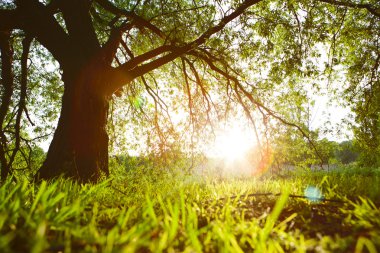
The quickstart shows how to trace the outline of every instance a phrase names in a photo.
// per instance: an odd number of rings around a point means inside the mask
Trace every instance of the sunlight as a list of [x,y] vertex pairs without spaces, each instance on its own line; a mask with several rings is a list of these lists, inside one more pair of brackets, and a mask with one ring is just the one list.
[[243,159],[246,155],[249,150],[254,146],[254,142],[252,138],[252,132],[251,134],[245,129],[241,127],[237,126],[233,126],[229,129],[227,129],[217,136],[215,146],[217,154],[222,157],[225,161],[230,162]]

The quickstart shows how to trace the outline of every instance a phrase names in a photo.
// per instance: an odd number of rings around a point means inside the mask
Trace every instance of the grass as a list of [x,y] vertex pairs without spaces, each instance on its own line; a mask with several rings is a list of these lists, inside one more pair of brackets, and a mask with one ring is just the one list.
[[[330,172],[294,172],[285,178],[266,176],[241,179],[237,178],[225,179],[212,177],[186,176],[180,173],[161,170],[142,165],[132,170],[115,166],[112,177],[94,185],[80,185],[69,180],[62,179],[36,184],[24,180],[16,182],[9,180],[2,184],[0,190],[0,252],[217,252],[377,252],[380,248],[380,169],[372,169],[344,168]],[[324,198],[338,200],[334,202],[313,201],[306,198],[294,198],[293,195],[304,195],[307,186],[313,186],[321,191]],[[278,196],[251,196],[250,193],[282,193]]]

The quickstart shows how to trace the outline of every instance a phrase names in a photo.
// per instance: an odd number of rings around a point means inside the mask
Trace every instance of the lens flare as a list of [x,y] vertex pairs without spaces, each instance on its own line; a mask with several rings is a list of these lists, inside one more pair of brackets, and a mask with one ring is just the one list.
[[249,149],[253,147],[253,141],[250,139],[248,134],[238,127],[234,127],[223,134],[218,138],[217,144],[217,148],[220,154],[225,160],[229,162],[233,162],[242,158],[246,155]]
[[305,189],[304,193],[305,197],[309,200],[313,202],[318,202],[322,200],[323,198],[322,192],[316,187],[312,186],[309,186]]

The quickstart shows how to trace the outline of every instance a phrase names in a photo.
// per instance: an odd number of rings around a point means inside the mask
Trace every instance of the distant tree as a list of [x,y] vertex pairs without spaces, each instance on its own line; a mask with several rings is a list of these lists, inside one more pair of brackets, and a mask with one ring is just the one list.
[[275,166],[281,167],[288,165],[296,166],[305,168],[309,168],[312,166],[323,167],[338,163],[336,153],[339,149],[339,144],[334,141],[331,141],[326,138],[318,139],[318,133],[313,131],[313,142],[315,146],[310,145],[309,141],[303,137],[303,136],[293,132],[287,131],[286,133],[280,136],[276,136],[274,139],[273,144]]
[[272,144],[273,146],[274,165],[280,168],[284,166],[289,165],[301,167],[309,167],[313,164],[320,164],[321,162],[317,157],[314,149],[310,145],[307,140],[303,138],[300,134],[287,130],[285,133],[279,136],[275,136]]
[[317,141],[317,144],[319,152],[323,162],[323,165],[327,165],[328,166],[334,164],[335,164],[338,162],[336,158],[336,152],[338,149],[339,144],[337,142],[328,140],[327,138],[323,138],[323,139]]
[[344,141],[340,143],[339,142],[339,147],[336,153],[337,160],[343,164],[348,164],[354,162],[358,159],[359,153],[354,146],[353,141],[351,140],[347,141]]
[[366,166],[380,166],[380,90],[379,66],[380,60],[380,56],[377,57],[377,68],[373,72],[373,81],[369,80],[369,83],[361,89],[362,95],[355,103],[354,108],[356,125],[354,126],[355,142],[356,147],[360,152],[359,159],[360,163]]
[[[233,101],[241,106],[252,121],[252,109],[258,110],[264,119],[270,116],[301,131],[308,138],[307,130],[268,108],[265,104],[279,108],[280,101],[296,100],[306,83],[314,83],[322,74],[331,73],[337,63],[350,63],[353,56],[361,59],[366,66],[375,65],[364,60],[378,57],[379,25],[379,2],[375,0],[366,2],[329,0],[278,1],[246,0],[212,1],[201,0],[197,1],[177,0],[167,1],[49,0],[16,0],[0,2],[0,39],[2,59],[2,95],[0,117],[2,149],[0,153],[3,179],[10,172],[13,158],[20,147],[20,131],[22,119],[26,116],[28,98],[36,91],[28,82],[28,57],[32,40],[37,41],[34,45],[38,53],[47,50],[59,65],[64,89],[59,120],[46,159],[39,172],[38,178],[51,178],[62,174],[85,181],[97,180],[102,173],[108,174],[108,146],[109,140],[107,126],[110,101],[124,89],[130,94],[143,89],[154,99],[153,108],[166,107],[161,95],[178,85],[187,96],[187,100],[179,101],[187,105],[191,119],[197,119],[195,111],[208,111],[202,122],[209,122],[212,107],[219,118],[225,113],[224,109]],[[17,65],[13,58],[13,44],[23,38],[22,55],[19,74],[19,94],[14,93],[14,75]],[[318,45],[330,45],[328,65],[321,71]],[[13,124],[15,149],[10,150],[6,147],[9,140],[8,122]],[[358,66],[351,72],[369,76]],[[174,84],[164,80],[171,77],[178,80]],[[51,98],[54,94],[41,94],[43,99]],[[33,59],[46,60],[42,53]],[[17,105],[11,103],[13,97],[17,97]],[[142,111],[139,100],[134,100]],[[367,55],[363,58],[357,52]],[[161,114],[156,109],[154,115]],[[160,69],[161,76],[155,69]]]

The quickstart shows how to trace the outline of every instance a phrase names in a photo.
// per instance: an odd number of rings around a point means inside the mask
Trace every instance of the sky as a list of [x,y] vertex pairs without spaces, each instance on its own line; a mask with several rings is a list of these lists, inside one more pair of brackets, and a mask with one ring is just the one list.
[[340,105],[337,101],[333,101],[330,97],[326,95],[322,96],[315,96],[315,106],[311,109],[310,114],[311,114],[310,119],[311,118],[310,126],[312,130],[318,129],[322,130],[326,128],[331,130],[331,132],[323,133],[323,130],[321,133],[321,138],[325,137],[330,140],[340,142],[349,139],[353,138],[353,133],[343,121],[345,119],[347,119],[351,112],[350,108]]

